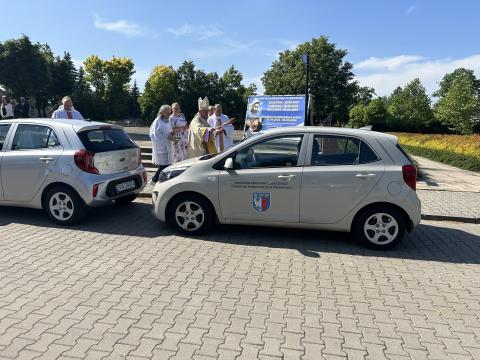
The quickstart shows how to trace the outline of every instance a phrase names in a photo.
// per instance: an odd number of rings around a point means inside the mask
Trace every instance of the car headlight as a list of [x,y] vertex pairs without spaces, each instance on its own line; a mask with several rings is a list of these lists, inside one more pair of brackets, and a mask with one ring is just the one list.
[[188,167],[181,167],[183,168],[178,168],[168,169],[168,168],[162,171],[161,172],[159,176],[158,182],[164,182],[168,180],[178,176],[188,169]]

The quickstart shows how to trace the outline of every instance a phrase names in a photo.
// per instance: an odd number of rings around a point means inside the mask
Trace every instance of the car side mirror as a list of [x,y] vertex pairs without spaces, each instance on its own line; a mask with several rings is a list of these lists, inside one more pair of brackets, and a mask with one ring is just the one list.
[[224,169],[227,170],[229,170],[233,169],[233,159],[231,158],[227,158],[225,161],[224,165]]

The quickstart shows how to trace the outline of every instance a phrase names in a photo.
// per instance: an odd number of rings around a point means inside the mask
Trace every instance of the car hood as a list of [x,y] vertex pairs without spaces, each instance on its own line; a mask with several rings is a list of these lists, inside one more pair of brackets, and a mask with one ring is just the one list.
[[172,169],[189,167],[193,165],[198,162],[200,157],[194,157],[196,158],[192,158],[178,162],[169,166],[168,169]]

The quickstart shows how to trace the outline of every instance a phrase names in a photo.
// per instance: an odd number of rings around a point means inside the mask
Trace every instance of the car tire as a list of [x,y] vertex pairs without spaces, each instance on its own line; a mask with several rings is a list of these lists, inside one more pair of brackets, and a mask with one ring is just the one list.
[[210,230],[214,222],[214,211],[211,204],[204,197],[194,194],[185,194],[174,198],[168,208],[166,219],[168,224],[173,227],[181,233],[194,236],[204,234]]
[[114,200],[115,205],[122,206],[127,205],[131,203],[136,199],[138,195],[136,194],[132,194]]
[[68,187],[64,186],[57,186],[47,192],[44,202],[44,208],[51,220],[63,226],[68,226],[76,224],[82,221],[86,214],[86,208],[84,203],[76,192]]
[[406,227],[404,218],[400,212],[393,207],[383,206],[376,206],[364,210],[356,219],[353,230],[354,234],[359,241],[370,248],[378,250],[387,250],[392,248],[402,241],[405,234]]

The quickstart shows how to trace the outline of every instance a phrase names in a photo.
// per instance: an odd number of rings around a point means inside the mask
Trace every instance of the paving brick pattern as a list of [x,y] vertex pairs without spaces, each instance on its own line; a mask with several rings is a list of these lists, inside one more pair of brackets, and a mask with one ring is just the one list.
[[91,214],[84,225],[67,229],[52,226],[41,211],[0,208],[0,359],[7,359],[102,359],[376,359],[480,359],[480,225],[426,221],[396,249],[386,253],[367,250],[357,244],[346,235],[314,231],[243,227],[221,227],[208,237],[192,238],[178,236],[150,216],[150,204],[146,200],[127,207],[100,209]]
[[423,190],[417,190],[417,193],[422,203],[422,214],[456,217],[463,217],[469,219],[475,219],[480,220],[480,192],[463,192],[445,191]]

